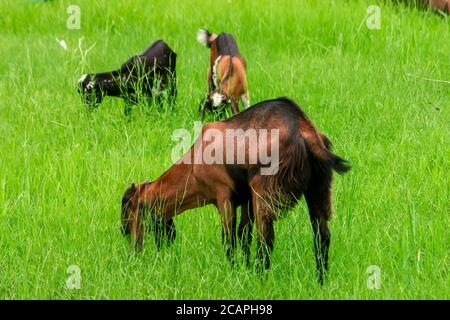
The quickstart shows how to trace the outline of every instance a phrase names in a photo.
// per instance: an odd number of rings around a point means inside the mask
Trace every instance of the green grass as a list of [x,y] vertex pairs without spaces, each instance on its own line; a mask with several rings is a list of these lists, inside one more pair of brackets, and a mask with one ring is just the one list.
[[[450,80],[450,19],[434,13],[381,3],[382,25],[381,30],[368,30],[365,23],[366,8],[374,1],[301,1],[224,1],[221,5],[187,1],[57,1],[35,4],[25,1],[3,0],[0,6],[0,135],[0,298],[7,299],[254,299],[449,299],[449,129],[450,85],[408,77],[408,73],[436,79]],[[331,269],[324,287],[319,286],[315,277],[311,228],[304,201],[276,226],[276,239],[271,272],[264,282],[241,264],[233,268],[227,261],[220,240],[220,216],[212,206],[189,211],[176,218],[177,239],[173,247],[157,252],[152,239],[148,239],[142,254],[130,257],[127,242],[120,232],[120,201],[126,187],[133,181],[154,180],[171,165],[172,133],[177,128],[193,129],[199,101],[204,96],[209,52],[194,40],[198,27],[234,33],[248,64],[247,72],[252,103],[280,96],[289,96],[301,105],[319,129],[327,134],[334,143],[336,153],[351,161],[353,169],[348,175],[334,177],[334,215],[332,221]],[[96,111],[87,112],[76,92],[76,82],[82,73],[113,69],[158,38],[164,38],[178,54],[177,68],[179,95],[175,111],[153,110],[148,116],[142,108],[134,108],[131,122],[123,116],[123,101],[108,97]],[[66,29],[68,4],[78,4],[81,9],[81,30]],[[79,265],[82,277],[80,290],[66,289],[68,265]],[[377,290],[368,290],[366,269],[372,264],[381,268],[381,287]],[[82,50],[93,46],[82,61],[78,43],[83,36]],[[54,38],[64,39],[69,47],[65,52]]]

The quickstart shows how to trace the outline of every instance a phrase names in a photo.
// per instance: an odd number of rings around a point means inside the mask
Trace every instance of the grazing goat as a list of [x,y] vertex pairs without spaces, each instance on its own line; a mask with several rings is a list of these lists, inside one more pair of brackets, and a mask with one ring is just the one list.
[[210,65],[208,69],[208,90],[205,99],[200,108],[201,119],[203,122],[204,113],[206,108],[210,109],[217,108],[223,103],[230,104],[233,114],[239,113],[238,103],[241,99],[246,109],[250,106],[249,93],[247,88],[246,71],[246,63],[244,59],[240,54],[235,38],[230,33],[221,33],[217,35],[204,29],[200,29],[197,34],[197,40],[202,44],[210,48]]
[[237,232],[247,264],[249,264],[253,222],[257,230],[257,243],[258,269],[270,267],[270,256],[274,241],[274,222],[285,211],[294,207],[305,194],[315,240],[315,251],[318,274],[321,283],[328,264],[328,251],[330,243],[330,234],[327,222],[331,216],[331,193],[332,171],[344,173],[350,169],[346,161],[330,151],[331,142],[317,130],[299,106],[286,97],[259,103],[225,121],[208,123],[202,129],[202,133],[188,152],[175,164],[154,182],[147,182],[129,187],[123,195],[121,217],[124,234],[131,234],[131,251],[136,245],[138,250],[142,249],[144,219],[151,219],[158,249],[163,239],[174,240],[175,232],[174,217],[190,209],[214,203],[222,217],[222,240],[226,248],[227,255],[231,260],[236,246],[236,209],[241,206],[241,220]]
[[430,8],[435,11],[438,11],[443,13],[450,14],[450,0],[424,0],[410,1],[400,0],[397,2],[404,2],[408,5],[417,6],[419,7]]
[[425,6],[431,6],[433,10],[437,11],[441,11],[445,13],[450,14],[450,0],[423,0]]
[[167,90],[169,100],[172,104],[176,98],[176,53],[162,40],[158,40],[146,49],[139,55],[133,56],[118,69],[110,72],[83,75],[78,82],[78,91],[82,96],[86,104],[93,106],[100,104],[104,96],[111,96],[122,97],[125,101],[125,115],[130,113],[132,104],[136,104],[141,98],[149,100],[154,96],[157,103],[162,103],[163,90]]

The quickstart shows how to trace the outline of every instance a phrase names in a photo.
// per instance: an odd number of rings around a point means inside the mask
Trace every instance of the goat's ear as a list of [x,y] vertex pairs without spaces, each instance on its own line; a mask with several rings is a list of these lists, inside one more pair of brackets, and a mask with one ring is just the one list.
[[134,181],[131,186],[131,187],[130,191],[135,192],[136,191],[136,187]]
[[83,74],[78,81],[78,85],[80,85],[80,86],[84,84],[87,78],[88,82],[90,78],[88,74]]

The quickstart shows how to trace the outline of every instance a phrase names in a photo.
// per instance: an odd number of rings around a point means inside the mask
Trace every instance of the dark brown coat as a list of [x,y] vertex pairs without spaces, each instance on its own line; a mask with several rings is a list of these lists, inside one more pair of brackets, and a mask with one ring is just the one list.
[[[125,192],[122,202],[122,224],[126,233],[131,233],[132,247],[137,243],[138,250],[142,248],[143,234],[143,219],[149,217],[155,227],[157,244],[160,245],[160,236],[165,233],[172,241],[175,236],[175,227],[172,219],[186,210],[212,204],[217,207],[222,217],[223,231],[223,238],[228,257],[232,258],[236,243],[236,208],[241,207],[242,211],[238,234],[243,250],[249,262],[252,226],[254,221],[257,229],[258,253],[259,262],[263,262],[266,269],[270,267],[270,253],[273,247],[274,237],[273,223],[283,211],[293,208],[305,194],[315,238],[317,266],[321,281],[328,264],[328,250],[330,242],[330,235],[327,222],[331,216],[331,192],[332,170],[343,173],[350,169],[345,161],[330,151],[331,142],[317,130],[302,110],[292,101],[286,97],[262,102],[225,121],[209,123],[203,127],[202,133],[190,150],[174,165],[155,181],[132,186]],[[250,145],[245,145],[245,162],[238,164],[234,161],[222,164],[195,163],[195,155],[202,154],[213,142],[205,137],[211,128],[223,133],[228,129],[268,129],[278,129],[279,161],[278,171],[272,175],[261,175],[261,168],[266,166],[259,160],[255,163],[250,161]],[[269,135],[266,141],[262,140],[257,144],[258,153],[260,148],[267,148],[275,142]],[[219,141],[218,147],[225,155],[226,141]]]

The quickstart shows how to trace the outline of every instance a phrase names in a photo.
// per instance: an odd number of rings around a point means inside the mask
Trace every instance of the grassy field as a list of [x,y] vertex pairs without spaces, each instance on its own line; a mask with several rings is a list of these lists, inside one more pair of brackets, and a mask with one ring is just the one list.
[[[56,1],[34,4],[30,1],[2,0],[0,24],[0,299],[413,299],[449,299],[449,158],[450,85],[420,79],[407,74],[450,81],[450,19],[434,13],[381,3],[381,30],[366,28],[366,10],[374,1],[225,1],[219,4],[188,1]],[[252,103],[281,96],[289,96],[301,105],[320,130],[326,133],[334,143],[336,153],[351,161],[352,171],[344,176],[336,176],[334,184],[334,215],[332,220],[331,269],[323,287],[318,286],[315,276],[312,236],[306,205],[303,201],[284,219],[276,223],[276,239],[271,272],[265,282],[241,263],[234,267],[227,262],[220,238],[220,216],[212,206],[190,211],[176,218],[178,238],[173,246],[157,253],[153,240],[147,241],[142,255],[130,256],[127,242],[120,232],[120,200],[130,182],[156,178],[171,165],[172,133],[177,128],[193,129],[193,122],[198,119],[197,106],[205,91],[209,51],[195,41],[195,32],[200,27],[234,33],[248,64],[247,72]],[[149,114],[141,107],[134,108],[130,122],[123,115],[123,101],[108,97],[98,109],[88,113],[76,91],[76,82],[82,73],[111,70],[158,38],[164,38],[178,54],[177,67],[179,94],[175,111],[153,108]],[[66,28],[68,4],[78,5],[81,10],[81,29],[73,30]],[[66,285],[69,265],[77,265],[81,271],[81,290],[69,290]],[[381,272],[379,289],[369,289],[370,266],[377,266]],[[57,38],[66,42],[67,50],[58,45]]]

